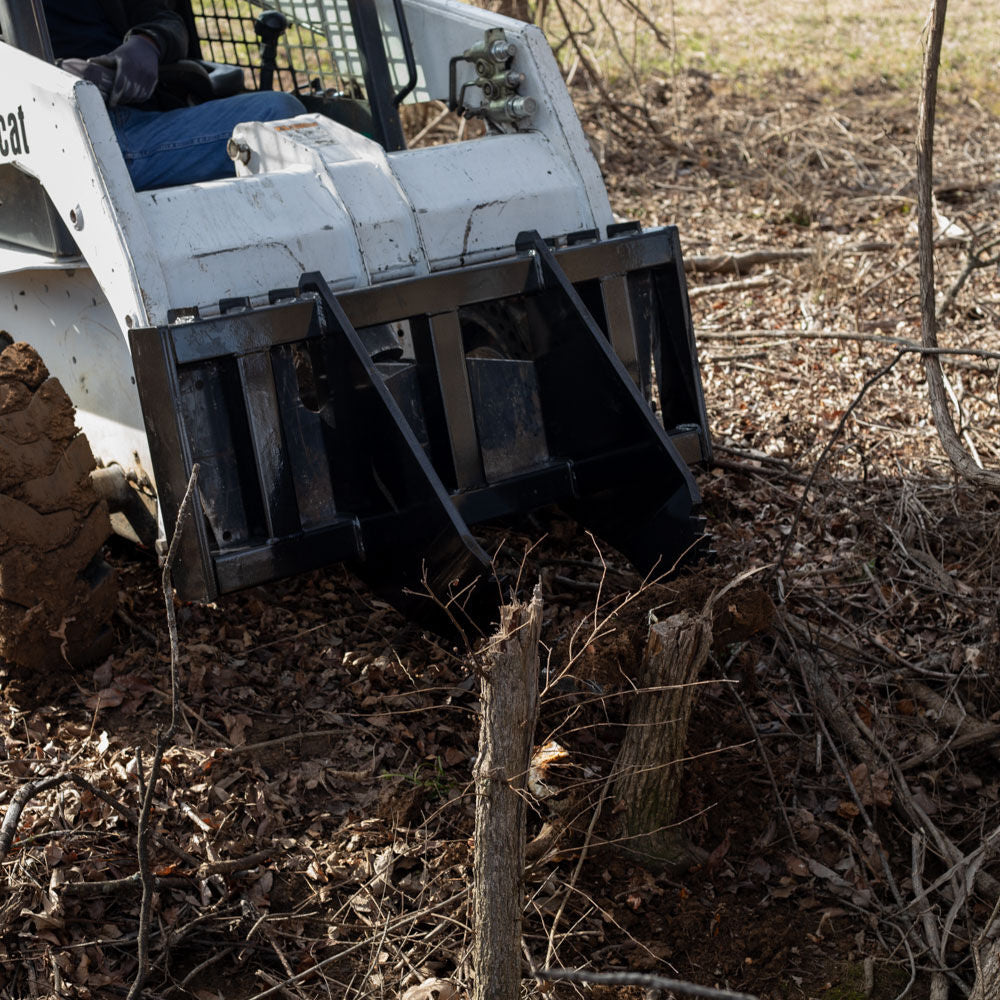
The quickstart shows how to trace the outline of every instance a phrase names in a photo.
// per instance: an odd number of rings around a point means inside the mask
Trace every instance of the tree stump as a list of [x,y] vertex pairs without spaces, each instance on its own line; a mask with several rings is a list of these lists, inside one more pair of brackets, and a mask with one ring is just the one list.
[[611,797],[622,805],[619,848],[625,853],[651,870],[681,873],[695,860],[676,822],[676,815],[688,728],[696,690],[693,686],[711,649],[712,629],[709,614],[681,613],[651,627],[638,678],[639,690],[631,708],[627,730],[615,766]]
[[1000,1000],[1000,940],[989,940],[979,950],[979,961],[976,968],[976,980],[972,991],[969,996],[969,1000]]
[[481,682],[481,718],[478,756],[474,769],[476,795],[473,906],[474,933],[473,958],[475,969],[473,1000],[519,1000],[521,973],[521,925],[523,906],[523,877],[526,834],[526,780],[532,752],[538,700],[538,645],[542,616],[541,587],[536,587],[530,604],[515,603],[501,608],[501,627],[490,648],[488,671]]

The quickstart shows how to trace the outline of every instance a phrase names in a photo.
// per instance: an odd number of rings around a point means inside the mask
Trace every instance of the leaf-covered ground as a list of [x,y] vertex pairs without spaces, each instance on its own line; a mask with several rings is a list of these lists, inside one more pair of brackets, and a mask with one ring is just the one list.
[[[759,98],[704,73],[651,83],[617,112],[583,85],[575,94],[620,215],[678,227],[691,262],[755,250],[802,250],[737,273],[694,270],[688,275],[717,464],[699,476],[716,557],[669,584],[650,584],[556,510],[489,529],[484,542],[544,589],[544,694],[536,741],[566,750],[545,777],[557,794],[531,802],[524,952],[533,964],[644,971],[778,998],[925,995],[935,969],[958,991],[976,978],[972,953],[997,901],[998,748],[997,498],[957,483],[938,450],[919,355],[898,350],[919,338],[915,232],[914,101],[879,84],[837,100],[780,82]],[[469,890],[478,686],[469,654],[409,625],[340,568],[226,598],[218,607],[179,607],[182,719],[154,800],[152,858],[157,881],[147,983],[150,996],[184,998],[461,996],[470,982]],[[115,654],[88,674],[4,678],[0,806],[36,778],[75,775],[29,801],[4,864],[0,910],[0,997],[122,997],[136,974],[139,900],[134,822],[157,731],[169,719],[169,642],[154,562],[114,544],[122,582]],[[607,841],[616,805],[601,794],[617,752],[648,624],[683,607],[699,612],[711,594],[749,571],[757,571],[730,594],[695,706],[681,807],[686,833],[705,859],[685,878],[660,877],[621,857]],[[936,187],[947,230],[937,257],[942,294],[953,286],[973,253],[995,239],[997,121],[974,103],[946,103],[940,111]],[[997,464],[997,325],[1000,296],[995,266],[973,268],[947,308],[941,343],[981,353],[957,356],[946,368],[965,439],[986,465]],[[641,988],[546,986],[553,997],[641,998]]]

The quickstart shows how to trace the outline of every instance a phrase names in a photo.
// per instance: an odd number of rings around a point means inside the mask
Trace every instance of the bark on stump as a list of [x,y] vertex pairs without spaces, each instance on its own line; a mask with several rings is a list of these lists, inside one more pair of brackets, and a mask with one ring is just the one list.
[[639,691],[630,710],[628,728],[616,762],[612,798],[623,805],[619,834],[621,850],[647,868],[677,872],[686,871],[694,859],[679,828],[675,823],[689,721],[695,694],[694,684],[710,651],[712,634],[710,616],[681,613],[651,627],[638,680]]
[[521,931],[526,812],[526,779],[532,751],[538,698],[538,645],[542,615],[540,588],[536,587],[530,604],[516,603],[501,609],[501,628],[494,640],[487,673],[481,684],[481,716],[479,753],[474,770],[476,797],[473,904],[475,981],[472,1000],[518,1000],[520,993]]
[[976,981],[968,1000],[1000,1000],[1000,941],[994,940],[985,943],[979,952],[980,960],[978,965]]

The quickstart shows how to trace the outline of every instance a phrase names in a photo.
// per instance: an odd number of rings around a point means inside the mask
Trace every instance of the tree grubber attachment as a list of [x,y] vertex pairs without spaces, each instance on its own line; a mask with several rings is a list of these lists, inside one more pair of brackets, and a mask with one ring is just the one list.
[[[319,273],[303,275],[298,288],[272,291],[267,305],[223,301],[218,314],[178,317],[167,326],[130,331],[131,348],[165,525],[173,526],[192,467],[199,463],[201,514],[185,536],[174,580],[181,597],[198,600],[346,560],[375,590],[412,618],[440,627],[449,619],[487,624],[503,594],[469,525],[558,502],[645,572],[664,573],[699,547],[704,522],[694,514],[700,496],[688,465],[711,458],[677,231],[612,227],[606,240],[591,231],[548,242],[531,232],[519,235],[512,258],[334,295]],[[650,405],[653,362],[663,426]]]

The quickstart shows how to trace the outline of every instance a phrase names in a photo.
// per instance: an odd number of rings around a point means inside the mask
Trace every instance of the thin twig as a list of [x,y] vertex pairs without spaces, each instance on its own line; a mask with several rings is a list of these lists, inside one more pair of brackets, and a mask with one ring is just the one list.
[[594,809],[575,868],[567,885],[566,890],[557,912],[554,917],[549,932],[547,949],[546,964],[555,956],[555,940],[557,927],[565,909],[567,902],[579,876],[591,845],[594,830],[609,789],[615,776],[611,773],[603,784],[597,804]]
[[200,467],[196,463],[192,469],[184,496],[179,508],[174,532],[163,567],[162,580],[170,642],[171,706],[170,722],[166,730],[158,734],[153,759],[145,786],[138,825],[137,852],[142,888],[140,908],[136,974],[127,996],[127,1000],[136,1000],[141,994],[149,966],[149,936],[152,923],[152,900],[155,884],[149,857],[150,821],[153,799],[165,751],[172,741],[180,719],[179,698],[179,645],[172,579],[172,572],[186,520],[190,516]]
[[561,981],[607,985],[635,985],[653,989],[667,990],[681,996],[702,997],[712,1000],[757,1000],[755,995],[704,986],[647,973],[626,972],[599,973],[562,969],[541,969],[532,971],[532,976],[541,983],[548,981]]
[[866,381],[842,415],[823,450],[814,465],[797,506],[793,520],[772,570],[768,575],[768,579],[773,578],[776,574],[784,569],[784,561],[795,537],[797,528],[811,488],[825,460],[835,443],[839,438],[850,416],[859,405],[870,388],[893,369],[900,360],[909,352],[905,349],[900,349],[889,363],[880,369]]
[[[921,326],[921,341],[925,348],[937,348],[937,313],[935,305],[934,237],[935,215],[932,191],[934,134],[938,72],[948,0],[933,0],[923,66],[918,122],[917,153],[918,230],[919,242]],[[956,430],[947,399],[940,359],[926,352],[924,359],[929,398],[936,428],[944,451],[956,472],[973,484],[1000,491],[1000,472],[981,468],[966,451]]]
[[278,992],[284,987],[300,982],[316,973],[322,968],[380,940],[385,934],[409,923],[413,923],[425,916],[451,906],[455,906],[468,895],[468,889],[463,890],[435,904],[410,914],[404,914],[389,922],[375,935],[353,944],[318,962],[294,976],[271,988],[249,998],[249,1000],[261,1000]]
[[722,294],[730,292],[766,287],[773,283],[777,276],[770,272],[762,275],[712,284],[689,287],[688,294],[690,299],[706,296],[712,294]]

